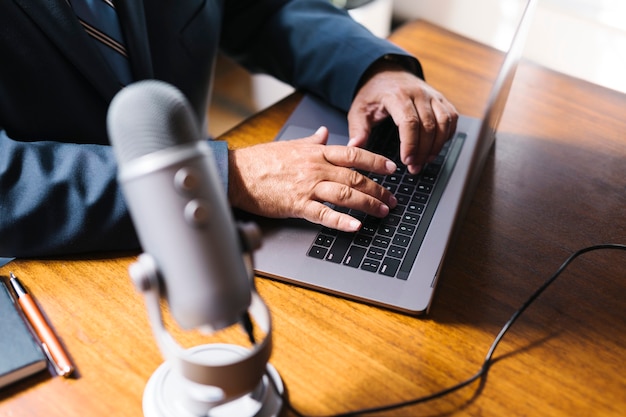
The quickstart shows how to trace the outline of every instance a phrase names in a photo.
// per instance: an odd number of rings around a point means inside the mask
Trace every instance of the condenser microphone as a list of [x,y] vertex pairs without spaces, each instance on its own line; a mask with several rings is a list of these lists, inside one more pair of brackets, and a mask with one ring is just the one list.
[[151,257],[161,282],[161,289],[175,320],[183,329],[202,328],[212,331],[228,327],[246,317],[251,300],[251,278],[242,256],[241,242],[215,164],[211,148],[203,137],[195,115],[183,94],[176,88],[164,82],[151,80],[134,83],[121,90],[113,99],[107,117],[109,138],[118,162],[118,178],[145,256]]

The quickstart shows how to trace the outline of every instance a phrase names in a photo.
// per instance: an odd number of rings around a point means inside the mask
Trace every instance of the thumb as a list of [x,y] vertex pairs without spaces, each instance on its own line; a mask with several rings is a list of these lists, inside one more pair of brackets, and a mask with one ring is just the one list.
[[322,126],[318,128],[318,129],[314,134],[302,140],[315,144],[320,144],[324,145],[328,142],[329,132],[327,128],[328,127]]
[[370,133],[370,126],[366,118],[361,118],[349,117],[349,138],[348,146],[363,147],[366,143]]

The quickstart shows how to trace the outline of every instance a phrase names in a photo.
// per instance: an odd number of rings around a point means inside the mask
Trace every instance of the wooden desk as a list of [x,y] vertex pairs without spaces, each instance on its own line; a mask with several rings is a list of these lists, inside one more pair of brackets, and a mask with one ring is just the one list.
[[[260,278],[257,283],[261,294],[272,309],[275,331],[275,347],[271,361],[280,372],[295,406],[306,414],[321,415],[394,402],[428,394],[459,382],[476,372],[498,330],[522,301],[576,249],[601,242],[626,243],[626,137],[626,96],[524,62],[519,69],[495,151],[490,156],[478,191],[447,260],[430,316],[415,318]],[[552,286],[514,327],[495,354],[499,358],[480,392],[477,384],[438,401],[385,415],[568,416],[624,416],[626,411],[626,254],[614,251],[590,253],[579,260]],[[150,331],[143,303],[125,272],[135,253],[102,258],[16,261],[0,269],[2,276],[13,270],[29,286],[56,327],[78,366],[79,378],[71,380],[41,376],[0,392],[0,416],[141,416],[142,393],[147,380],[162,361]],[[502,54],[421,21],[399,29],[391,39],[421,57],[429,81],[451,99],[462,113],[479,116]],[[271,140],[299,98],[294,96],[236,128],[224,137],[235,147]],[[195,335],[185,341],[198,343]]]

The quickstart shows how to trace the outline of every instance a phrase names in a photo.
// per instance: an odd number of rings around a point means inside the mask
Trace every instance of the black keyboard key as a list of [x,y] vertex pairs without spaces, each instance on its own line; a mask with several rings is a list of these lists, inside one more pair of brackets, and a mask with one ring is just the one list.
[[399,184],[401,180],[402,176],[397,174],[391,174],[386,177],[385,182],[393,184]]
[[409,224],[415,225],[419,222],[420,216],[412,213],[407,213],[403,215],[402,221]]
[[364,247],[368,247],[373,239],[371,238],[373,237],[359,234],[354,238],[353,244],[361,246]]
[[419,179],[419,177],[414,175],[405,175],[403,178],[402,183],[407,185],[408,186],[413,186],[413,187],[418,183]]
[[365,255],[366,249],[362,247],[355,246],[351,246],[347,254],[343,263],[345,265],[357,268],[360,266],[361,262]]
[[394,277],[395,277],[397,271],[400,265],[400,260],[398,259],[388,257],[383,260],[383,261],[380,267],[380,273],[387,276]]
[[410,201],[411,199],[410,195],[400,194],[396,194],[395,196],[398,202],[398,205],[403,205],[403,206],[407,205]]
[[308,253],[308,256],[319,259],[324,259],[328,250],[329,249],[319,246],[314,246],[316,245],[312,246]]
[[398,234],[394,236],[392,243],[399,246],[406,247],[408,246],[411,240],[411,237],[406,235]]
[[413,202],[409,203],[406,208],[407,212],[418,214],[422,214],[424,210],[424,204],[417,203]]
[[398,192],[403,194],[412,195],[416,188],[414,185],[407,185],[403,184],[399,186]]
[[433,187],[431,184],[423,183],[425,182],[420,182],[417,187],[417,191],[421,193],[428,194],[430,194],[432,191]]
[[387,255],[396,258],[401,259],[403,258],[406,251],[406,249],[399,246],[392,245],[387,251]]
[[432,175],[422,175],[420,180],[429,184],[434,184],[437,178],[436,176]]
[[426,204],[428,200],[429,196],[426,194],[416,193],[412,198],[411,200],[418,203],[422,204]]
[[343,232],[338,234],[338,235],[334,243],[326,256],[326,260],[335,263],[341,263],[349,247],[352,240],[352,234]]
[[386,237],[380,236],[376,236],[373,241],[372,244],[374,246],[379,247],[386,248],[388,247],[390,243],[390,239]]
[[397,230],[399,234],[402,234],[411,236],[414,234],[415,230],[415,226],[408,224],[401,224],[398,228]]
[[375,234],[377,229],[377,222],[365,221],[359,231],[360,234],[371,236]]
[[396,228],[391,226],[385,225],[381,225],[378,229],[378,233],[381,235],[388,237],[390,237],[394,235],[396,231]]
[[389,226],[396,226],[400,223],[401,217],[396,215],[389,215],[382,219],[382,224]]
[[361,266],[361,269],[371,272],[377,272],[380,265],[380,261],[368,259],[366,258],[363,262]]
[[382,260],[385,254],[385,250],[381,248],[379,248],[372,246],[372,247],[368,249],[366,256],[373,259],[378,260]]
[[333,237],[322,234],[319,234],[316,239],[315,244],[321,246],[326,247],[330,247],[334,239]]

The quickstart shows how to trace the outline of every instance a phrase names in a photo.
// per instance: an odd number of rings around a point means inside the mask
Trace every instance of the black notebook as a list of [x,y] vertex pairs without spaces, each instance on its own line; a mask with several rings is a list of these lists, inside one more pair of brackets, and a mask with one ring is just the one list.
[[0,388],[39,372],[47,368],[47,361],[43,352],[20,313],[3,279],[0,283]]

